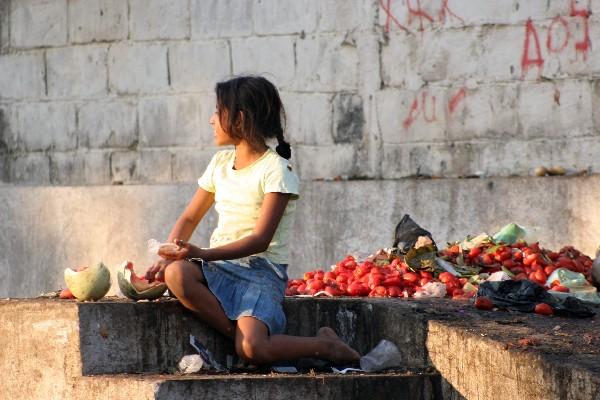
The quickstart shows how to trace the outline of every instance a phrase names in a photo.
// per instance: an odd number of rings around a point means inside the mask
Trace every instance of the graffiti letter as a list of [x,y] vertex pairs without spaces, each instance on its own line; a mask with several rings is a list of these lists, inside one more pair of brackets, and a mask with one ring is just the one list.
[[464,20],[449,9],[448,4],[448,0],[442,0],[441,9],[440,7],[439,15],[439,19],[441,23],[445,23],[446,19],[446,14],[447,12],[449,16],[452,16],[464,23]]
[[431,101],[430,102],[432,106],[432,114],[429,118],[427,115],[426,108],[427,100],[426,102],[427,97],[430,97],[426,92],[422,92],[422,102],[423,116],[425,121],[430,123],[436,121],[436,98],[435,96],[431,96]]
[[418,29],[422,32],[424,29],[423,22],[423,18],[427,19],[431,23],[433,23],[433,18],[422,9],[421,5],[420,0],[417,0],[417,8],[415,9],[411,7],[411,1],[407,0],[407,4],[409,15],[408,24],[411,25],[413,16],[419,18],[420,28]]
[[584,38],[580,41],[575,43],[575,48],[577,53],[582,52],[584,60],[586,60],[588,51],[590,47],[589,26],[589,17],[590,13],[587,8],[583,9],[576,9],[576,0],[571,0],[571,10],[570,15],[574,17],[582,17],[583,21]]
[[[531,19],[528,19],[526,25],[526,29],[524,46],[523,50],[521,63],[522,71],[522,77],[523,79],[527,71],[532,65],[537,67],[541,70],[545,61],[542,57],[538,36],[536,29]],[[532,35],[535,43],[535,52],[536,54],[534,58],[530,57],[529,53],[530,47],[530,39]]]
[[385,31],[389,33],[390,31],[390,22],[394,22],[395,25],[409,34],[409,30],[401,24],[399,22],[396,17],[392,14],[391,9],[391,0],[387,0],[387,7],[384,3],[384,0],[379,0],[379,4],[383,9],[386,14],[386,18]]
[[417,98],[415,98],[411,106],[411,108],[407,117],[403,122],[403,126],[406,130],[407,129],[413,124],[418,116],[419,112],[418,102]]
[[449,113],[452,114],[456,109],[458,105],[466,96],[466,92],[464,88],[461,88],[450,100],[448,104]]
[[[567,21],[561,16],[556,16],[553,20],[548,29],[547,38],[547,48],[549,52],[554,53],[558,53],[565,49],[569,41],[570,37],[570,32]],[[558,23],[563,27],[564,32],[564,38],[562,44],[559,46],[553,46],[553,32]]]

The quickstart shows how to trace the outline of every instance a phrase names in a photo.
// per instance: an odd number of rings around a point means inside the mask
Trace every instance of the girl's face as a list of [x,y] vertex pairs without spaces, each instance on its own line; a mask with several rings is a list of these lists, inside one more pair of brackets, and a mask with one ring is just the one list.
[[217,146],[234,145],[236,144],[233,138],[225,131],[221,125],[218,110],[216,109],[212,115],[210,119],[210,124],[213,128],[215,143]]

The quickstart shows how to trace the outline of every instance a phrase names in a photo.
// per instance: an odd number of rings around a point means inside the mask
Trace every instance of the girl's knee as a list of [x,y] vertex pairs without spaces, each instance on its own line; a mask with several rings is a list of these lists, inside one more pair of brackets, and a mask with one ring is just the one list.
[[236,340],[236,354],[244,360],[249,363],[257,365],[268,363],[271,359],[268,340],[249,337],[246,337],[240,340]]

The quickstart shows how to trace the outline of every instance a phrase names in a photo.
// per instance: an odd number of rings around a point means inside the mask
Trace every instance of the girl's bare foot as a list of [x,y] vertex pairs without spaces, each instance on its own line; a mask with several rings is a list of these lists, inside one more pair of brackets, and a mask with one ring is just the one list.
[[360,358],[360,354],[345,343],[339,337],[330,327],[321,327],[316,336],[323,339],[327,342],[327,350],[324,354],[325,358],[337,364],[343,364],[358,361]]

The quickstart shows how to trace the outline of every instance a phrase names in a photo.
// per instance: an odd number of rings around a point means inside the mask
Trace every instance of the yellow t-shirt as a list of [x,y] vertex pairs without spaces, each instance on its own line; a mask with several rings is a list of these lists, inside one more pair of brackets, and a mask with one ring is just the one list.
[[218,224],[210,239],[210,248],[218,247],[250,235],[254,229],[258,218],[265,194],[272,192],[288,193],[292,195],[267,251],[254,256],[263,257],[274,263],[283,264],[289,264],[289,252],[288,247],[289,233],[299,193],[299,180],[288,161],[278,155],[275,151],[268,149],[260,158],[250,165],[240,170],[233,169],[235,157],[235,150],[226,150],[217,152],[202,175],[197,182],[202,189],[215,194],[215,208],[218,214]]

